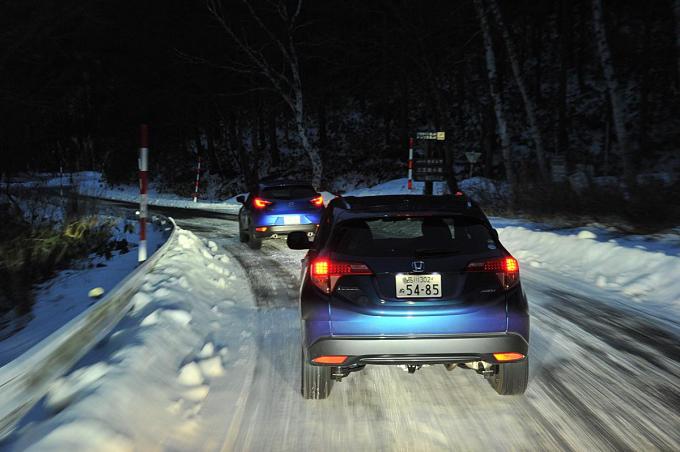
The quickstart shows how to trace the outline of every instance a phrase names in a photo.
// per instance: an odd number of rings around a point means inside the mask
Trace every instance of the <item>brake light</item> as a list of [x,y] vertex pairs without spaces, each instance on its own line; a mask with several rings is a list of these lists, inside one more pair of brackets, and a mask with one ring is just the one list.
[[373,273],[365,264],[333,261],[327,258],[319,258],[312,261],[310,265],[310,279],[316,286],[326,294],[330,294],[333,290],[340,278],[347,275],[372,275]]
[[496,273],[502,286],[506,289],[511,288],[519,282],[519,266],[518,261],[514,258],[510,256],[502,258],[481,261],[477,261],[469,263],[466,269],[467,272],[479,272]]
[[498,361],[501,362],[517,361],[525,358],[525,355],[520,353],[512,352],[508,352],[504,353],[493,353],[494,358]]
[[319,207],[323,206],[323,198],[322,194],[311,199],[310,201],[314,206]]
[[255,208],[262,209],[266,207],[267,206],[272,204],[272,202],[261,198],[254,198],[253,201],[253,205]]

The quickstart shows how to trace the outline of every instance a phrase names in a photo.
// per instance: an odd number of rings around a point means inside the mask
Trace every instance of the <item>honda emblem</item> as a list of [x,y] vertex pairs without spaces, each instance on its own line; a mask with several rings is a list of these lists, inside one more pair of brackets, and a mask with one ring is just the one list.
[[413,260],[412,265],[413,272],[418,273],[420,273],[424,271],[424,262],[422,261],[414,261]]

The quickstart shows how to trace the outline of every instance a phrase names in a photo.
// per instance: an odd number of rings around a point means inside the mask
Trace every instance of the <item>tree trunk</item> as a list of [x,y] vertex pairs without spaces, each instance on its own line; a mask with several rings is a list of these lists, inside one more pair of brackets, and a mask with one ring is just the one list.
[[504,111],[503,104],[499,89],[497,77],[495,55],[489,27],[483,5],[482,0],[474,0],[474,4],[480,21],[480,25],[482,32],[485,50],[485,56],[490,93],[493,101],[496,120],[498,131],[501,141],[502,154],[505,168],[506,178],[510,187],[510,192],[511,208],[514,207],[514,200],[516,192],[516,183],[512,166],[512,162],[509,136]]
[[536,104],[540,105],[542,97],[542,48],[543,44],[542,33],[542,19],[534,20],[533,29],[533,55],[535,63],[534,70],[534,92]]
[[[639,147],[638,158],[645,157],[650,155],[649,138],[648,128],[650,115],[649,112],[649,99],[652,86],[651,79],[651,71],[647,69],[651,67],[652,63],[650,57],[652,52],[651,47],[651,31],[653,20],[650,7],[647,12],[647,16],[644,22],[643,46],[641,52],[642,68],[639,85],[640,87],[639,110]],[[639,165],[639,158],[634,164]]]
[[229,142],[234,152],[238,157],[238,162],[241,172],[244,177],[244,183],[248,191],[253,191],[257,184],[257,180],[255,180],[247,150],[243,144],[242,128],[238,116],[232,115],[229,122]]
[[302,83],[300,75],[296,49],[291,36],[288,43],[289,61],[289,65],[291,72],[292,79],[293,97],[291,104],[295,119],[297,132],[303,148],[308,156],[310,160],[312,172],[312,185],[317,189],[321,189],[321,185],[323,169],[322,161],[318,150],[312,146],[308,137],[305,119],[304,110]]
[[318,151],[312,147],[308,137],[305,123],[303,105],[301,94],[296,96],[294,116],[295,116],[296,129],[303,148],[310,159],[312,171],[312,185],[317,189],[321,189],[321,180],[323,169],[323,165]]
[[491,178],[493,177],[493,166],[495,142],[495,131],[496,125],[494,119],[494,108],[492,104],[483,106],[481,114],[482,135],[481,144],[481,148],[484,155],[484,164],[483,173],[484,177]]
[[325,150],[328,144],[327,126],[326,95],[322,95],[320,100],[318,114],[318,124],[319,130],[318,134],[319,138],[318,140],[319,146],[322,152]]
[[272,166],[277,167],[280,165],[280,154],[278,144],[277,130],[276,119],[276,110],[272,108],[269,112],[268,119],[269,148],[272,162]]
[[618,143],[622,162],[624,180],[629,188],[635,185],[634,171],[632,165],[632,153],[629,139],[625,124],[625,106],[618,82],[616,78],[605,31],[602,4],[602,0],[592,0],[593,28],[596,43],[606,83],[606,86],[611,104],[612,120]]
[[523,100],[529,124],[529,129],[534,142],[540,176],[544,183],[549,181],[549,173],[546,161],[544,144],[536,116],[536,110],[535,105],[528,92],[520,69],[518,60],[513,42],[505,25],[502,16],[495,0],[489,0],[490,9],[495,18],[502,35],[510,62],[514,77]]
[[569,55],[571,35],[570,28],[570,17],[569,0],[560,0],[559,27],[560,32],[559,37],[560,64],[559,73],[558,102],[558,120],[556,130],[556,142],[557,154],[563,156],[569,167],[570,158],[568,144],[567,119],[567,72],[569,65]]
[[675,21],[676,47],[677,73],[677,77],[678,87],[680,90],[680,0],[674,0],[673,6]]

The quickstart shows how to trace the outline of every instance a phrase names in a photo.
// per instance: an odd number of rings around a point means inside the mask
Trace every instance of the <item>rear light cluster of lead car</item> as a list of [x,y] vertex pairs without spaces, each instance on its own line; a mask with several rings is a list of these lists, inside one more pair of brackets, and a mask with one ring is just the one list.
[[504,289],[508,289],[516,285],[519,281],[519,266],[518,261],[514,258],[510,256],[501,258],[479,261],[469,263],[466,269],[467,272],[478,272],[495,273],[498,277],[500,282]]
[[317,207],[322,207],[323,205],[323,197],[322,195],[318,195],[310,200],[311,204],[312,204]]
[[349,275],[372,275],[373,273],[367,265],[361,263],[333,261],[327,258],[317,258],[312,261],[310,265],[310,278],[313,284],[325,293],[330,294],[333,290],[341,277]]
[[268,206],[272,204],[272,202],[258,197],[257,197],[253,199],[253,206],[258,209],[263,209]]

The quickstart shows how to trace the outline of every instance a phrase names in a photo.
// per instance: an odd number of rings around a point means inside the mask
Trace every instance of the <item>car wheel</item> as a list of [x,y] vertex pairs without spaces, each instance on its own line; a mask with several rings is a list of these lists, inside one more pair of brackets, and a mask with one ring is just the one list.
[[243,231],[240,220],[239,221],[239,241],[242,243],[244,243],[248,241],[248,235],[247,233]]
[[497,373],[490,378],[489,382],[499,395],[520,395],[524,393],[528,384],[529,359],[528,357],[523,360],[518,362],[499,364]]
[[328,397],[331,391],[334,382],[331,377],[331,368],[326,366],[314,366],[307,361],[304,348],[301,353],[301,393],[304,399],[324,399]]
[[261,248],[262,244],[262,240],[256,237],[252,228],[249,229],[248,240],[248,244],[250,248],[254,250],[258,250]]

